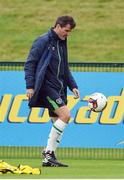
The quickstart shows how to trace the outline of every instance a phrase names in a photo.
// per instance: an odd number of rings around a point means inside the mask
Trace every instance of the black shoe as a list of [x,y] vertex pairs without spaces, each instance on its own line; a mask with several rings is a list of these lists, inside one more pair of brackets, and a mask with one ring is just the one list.
[[51,167],[51,163],[49,162],[47,162],[43,161],[42,164],[43,167]]
[[53,151],[52,152],[48,151],[46,152],[43,153],[43,154],[45,158],[43,161],[42,166],[51,167],[68,167],[68,165],[60,163],[61,162],[58,162]]
[[[56,160],[58,159],[56,157],[54,151],[52,151],[51,154],[52,158]],[[46,154],[45,149],[42,153],[42,154],[45,159]]]

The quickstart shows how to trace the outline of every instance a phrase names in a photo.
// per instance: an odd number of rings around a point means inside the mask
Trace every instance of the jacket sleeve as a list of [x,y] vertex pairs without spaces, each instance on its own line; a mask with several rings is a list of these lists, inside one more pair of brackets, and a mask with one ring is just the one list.
[[24,67],[25,76],[26,84],[26,88],[34,88],[35,82],[35,74],[38,62],[39,61],[41,57],[46,43],[45,42],[45,41],[40,38],[37,38],[33,43],[27,58],[27,62],[26,60]]
[[67,85],[72,92],[73,88],[77,88],[78,90],[78,88],[77,84],[70,71],[69,67],[67,67],[67,72],[68,70],[66,77],[66,78]]

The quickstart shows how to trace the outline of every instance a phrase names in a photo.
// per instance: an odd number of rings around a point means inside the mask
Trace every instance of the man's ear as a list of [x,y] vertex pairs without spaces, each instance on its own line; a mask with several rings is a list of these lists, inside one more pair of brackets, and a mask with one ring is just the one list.
[[56,25],[57,29],[61,28],[60,24],[58,24]]

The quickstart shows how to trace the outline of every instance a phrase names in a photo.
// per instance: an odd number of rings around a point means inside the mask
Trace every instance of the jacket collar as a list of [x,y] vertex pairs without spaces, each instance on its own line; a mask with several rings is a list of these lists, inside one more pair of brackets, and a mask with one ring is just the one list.
[[61,40],[57,34],[53,29],[53,26],[48,32],[49,35],[52,39],[57,40],[64,42],[67,40]]

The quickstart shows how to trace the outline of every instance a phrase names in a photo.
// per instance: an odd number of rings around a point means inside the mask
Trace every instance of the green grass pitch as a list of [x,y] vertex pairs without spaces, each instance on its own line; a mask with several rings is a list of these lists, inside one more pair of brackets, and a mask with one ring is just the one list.
[[41,168],[41,175],[22,175],[6,174],[0,175],[0,178],[23,179],[28,179],[26,178],[35,179],[43,179],[41,178],[57,179],[68,178],[66,179],[73,178],[97,178],[124,178],[124,164],[123,160],[94,160],[88,159],[90,160],[76,159],[60,159],[63,163],[67,163],[69,166],[68,168],[54,167],[41,167],[41,160],[39,159],[4,159],[4,160],[12,165],[16,165],[17,166],[20,164],[25,165],[29,165],[33,167]]

